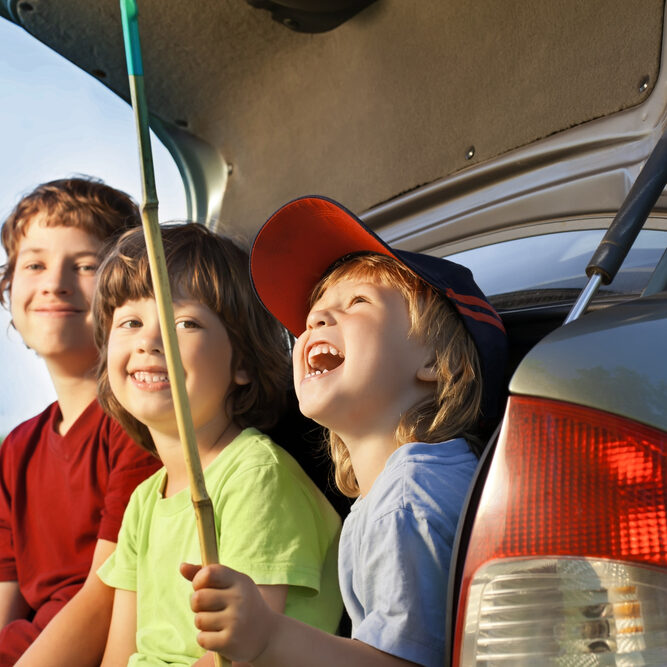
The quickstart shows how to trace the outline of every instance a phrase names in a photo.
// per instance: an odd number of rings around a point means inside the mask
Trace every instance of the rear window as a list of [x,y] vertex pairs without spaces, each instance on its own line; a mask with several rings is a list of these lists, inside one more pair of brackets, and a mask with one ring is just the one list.
[[[445,256],[470,268],[479,286],[496,306],[502,308],[570,300],[575,297],[588,281],[585,269],[595,249],[606,231],[601,229],[560,232],[509,240]],[[647,284],[652,272],[667,247],[667,231],[644,229],[640,233],[613,282],[600,288],[599,296],[639,294]]]

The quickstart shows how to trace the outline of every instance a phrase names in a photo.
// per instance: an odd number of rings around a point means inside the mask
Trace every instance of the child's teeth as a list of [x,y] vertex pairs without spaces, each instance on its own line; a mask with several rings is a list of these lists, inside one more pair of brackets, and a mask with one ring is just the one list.
[[345,357],[345,355],[332,345],[325,343],[317,343],[308,351],[307,360],[308,371],[304,377],[313,377],[333,370],[342,364]]
[[320,375],[328,373],[328,369],[323,369],[325,370],[317,370],[309,372],[305,375],[306,379],[317,375]]
[[310,349],[308,356],[309,362],[315,357],[321,355],[328,355],[337,356],[344,359],[344,356],[341,352],[331,345],[325,344],[317,344]]
[[134,375],[135,379],[140,382],[150,382],[154,383],[163,382],[167,382],[168,378],[166,374],[154,374],[147,372],[135,372]]

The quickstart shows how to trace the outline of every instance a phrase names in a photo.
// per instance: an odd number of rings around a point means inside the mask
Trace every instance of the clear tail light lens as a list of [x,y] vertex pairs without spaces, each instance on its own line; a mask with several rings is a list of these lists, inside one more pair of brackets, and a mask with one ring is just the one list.
[[454,664],[460,666],[485,665],[666,665],[667,657],[667,435],[661,431],[588,408],[539,399],[511,397],[503,429],[485,485],[466,554],[455,637]]
[[665,665],[667,658],[667,573],[632,565],[598,559],[535,559],[494,561],[482,567],[475,575],[470,586],[461,665]]

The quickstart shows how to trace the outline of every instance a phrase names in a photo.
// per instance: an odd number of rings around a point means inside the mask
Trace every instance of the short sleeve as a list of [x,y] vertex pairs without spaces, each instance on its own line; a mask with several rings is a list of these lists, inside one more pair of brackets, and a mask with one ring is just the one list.
[[0,581],[16,581],[18,577],[15,556],[12,529],[11,509],[12,505],[12,484],[11,475],[12,469],[10,452],[12,446],[11,435],[0,446]]
[[118,588],[131,591],[137,591],[137,539],[139,528],[141,501],[137,490],[131,497],[126,509],[115,550],[97,571],[97,574],[104,583],[113,588]]
[[108,433],[109,471],[107,487],[97,538],[117,542],[118,534],[129,498],[137,485],[158,469],[161,465],[158,459],[137,445],[125,432],[115,420],[110,420]]
[[364,564],[363,571],[355,574],[355,586],[359,592],[361,605],[369,612],[354,630],[353,637],[388,653],[425,666],[440,666],[444,652],[445,598],[452,547],[425,518],[416,516],[408,509],[398,509],[369,524],[361,546],[360,562]]
[[220,506],[216,510],[220,518],[220,560],[224,565],[244,572],[260,585],[287,585],[305,587],[317,593],[320,588],[321,566],[329,546],[322,530],[317,524],[319,514],[313,512],[307,493],[286,466],[273,462],[237,472],[225,484]]

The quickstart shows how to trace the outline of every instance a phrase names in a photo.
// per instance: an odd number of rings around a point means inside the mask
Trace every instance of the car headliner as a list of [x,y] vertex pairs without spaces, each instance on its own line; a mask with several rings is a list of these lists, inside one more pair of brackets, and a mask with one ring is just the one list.
[[[563,130],[637,105],[648,98],[658,77],[662,39],[664,0],[515,0],[472,2],[465,0],[378,0],[333,31],[315,34],[295,33],[241,0],[220,0],[194,3],[139,0],[140,22],[148,102],[153,115],[163,122],[157,131],[171,149],[187,145],[190,134],[213,146],[207,159],[219,162],[220,173],[229,172],[220,221],[249,235],[282,203],[301,194],[318,193],[335,197],[359,213],[402,194]],[[0,14],[18,22],[37,38],[96,77],[123,98],[129,99],[118,0],[0,0]]]

